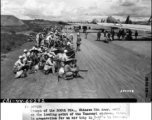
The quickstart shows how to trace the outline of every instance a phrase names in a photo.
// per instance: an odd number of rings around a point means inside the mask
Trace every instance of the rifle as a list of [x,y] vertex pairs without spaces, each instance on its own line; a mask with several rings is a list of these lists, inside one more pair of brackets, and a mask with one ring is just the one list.
[[68,56],[70,59],[75,53],[75,51],[72,55]]
[[80,72],[88,72],[88,70],[77,70]]

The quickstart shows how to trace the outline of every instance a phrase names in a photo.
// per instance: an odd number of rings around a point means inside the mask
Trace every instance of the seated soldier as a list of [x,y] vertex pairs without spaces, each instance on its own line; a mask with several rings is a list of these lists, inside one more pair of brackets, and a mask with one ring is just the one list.
[[33,68],[32,67],[32,61],[31,56],[31,52],[29,52],[31,51],[27,52],[27,64],[29,65],[29,69]]
[[42,53],[45,52],[44,46],[42,45],[41,44],[41,49]]
[[68,50],[72,50],[73,49],[73,45],[69,39],[67,42],[66,50],[67,49]]
[[70,34],[70,37],[69,37],[72,42],[73,40],[73,34]]
[[38,53],[42,53],[42,47],[38,47],[37,49]]
[[29,56],[30,52],[29,52],[25,49],[24,48],[24,52],[23,57],[24,57],[23,61],[25,65],[25,66],[29,67],[28,66],[30,67],[31,63],[32,62],[28,59],[30,55]]
[[74,49],[74,47],[73,36],[72,39],[70,37],[70,48],[73,49]]
[[68,62],[64,67],[64,79],[68,79],[69,78],[70,79],[74,77],[79,76],[79,72],[78,74],[79,68],[76,64],[76,61],[74,65],[73,62],[68,60],[67,62]]
[[39,66],[40,70],[44,69],[45,64],[48,58],[48,56],[44,54],[43,54],[40,59]]
[[57,60],[58,60],[59,67],[60,66],[61,66],[62,63],[68,59],[68,56],[66,54],[67,50],[63,50],[65,51],[61,50],[61,53],[59,53],[53,57]]
[[73,72],[74,70],[73,75],[74,73],[74,77],[79,77],[80,76],[79,73],[79,66],[77,64],[77,60],[75,58],[72,62],[71,66],[72,70]]
[[53,57],[52,56],[54,57],[54,55],[47,50],[43,53],[49,57]]
[[64,47],[66,46],[66,42],[65,38],[64,38],[62,43]]
[[44,68],[44,73],[47,74],[50,72],[51,69],[53,74],[54,72],[55,74],[55,62],[53,60],[53,56],[49,56],[49,57],[46,62]]
[[37,50],[37,45],[34,45],[31,50]]
[[41,42],[41,45],[39,46],[44,46],[45,44],[45,40],[44,38]]
[[71,33],[69,38],[72,44],[73,44],[73,38],[74,40],[73,33],[72,35]]
[[71,43],[68,39],[67,44],[67,46],[71,46]]
[[39,60],[38,52],[37,51],[33,51],[32,49],[31,54],[30,56],[32,60],[32,66],[36,66],[34,65],[38,64]]
[[64,69],[64,64],[65,66],[64,62],[63,62],[60,67],[58,73],[58,77],[64,78],[64,72],[65,74]]
[[24,70],[25,69],[25,65],[23,61],[24,57],[23,56],[19,56],[19,59],[15,62],[14,69],[14,73],[15,75],[17,71]]
[[63,55],[62,53],[61,61],[67,61],[68,60],[68,56],[65,54],[69,51],[65,50],[64,51]]
[[31,69],[32,61],[28,61],[28,59],[23,56],[24,69],[24,70],[28,71],[27,70]]
[[27,57],[27,53],[28,53],[27,49],[24,49],[23,57],[26,59]]
[[57,50],[57,49],[52,46],[49,50],[48,48],[48,52],[54,56],[57,55],[53,52]]

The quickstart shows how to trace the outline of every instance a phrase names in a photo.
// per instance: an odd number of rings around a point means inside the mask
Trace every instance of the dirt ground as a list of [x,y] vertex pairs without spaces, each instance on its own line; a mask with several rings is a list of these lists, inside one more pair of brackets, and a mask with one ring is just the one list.
[[[96,34],[91,32],[85,40],[84,34],[81,35],[82,39],[81,51],[77,52],[76,57],[81,70],[88,70],[88,72],[80,72],[80,75],[84,78],[75,78],[71,80],[64,80],[62,79],[58,82],[56,75],[48,74],[50,75],[45,75],[40,71],[34,74],[30,74],[25,78],[18,79],[14,79],[13,68],[15,62],[18,58],[18,56],[22,54],[24,49],[30,49],[35,42],[27,43],[25,44],[18,49],[7,54],[5,60],[1,61],[1,98],[50,98],[48,99],[55,98],[136,98],[138,102],[143,102],[145,99],[145,75],[151,72],[151,52],[145,53],[141,52],[137,52],[131,49],[130,44],[125,44],[121,41],[115,41],[108,44],[101,41],[96,41]],[[147,48],[143,47],[136,47],[142,51],[147,51],[145,50],[151,51],[151,46]],[[133,92],[119,92],[122,90],[130,90]],[[151,41],[145,41],[145,43],[148,47]],[[74,34],[74,42],[76,42],[76,33],[72,33]],[[136,41],[136,44],[134,44],[134,48],[135,48],[139,41]],[[129,47],[123,47],[127,45]]]

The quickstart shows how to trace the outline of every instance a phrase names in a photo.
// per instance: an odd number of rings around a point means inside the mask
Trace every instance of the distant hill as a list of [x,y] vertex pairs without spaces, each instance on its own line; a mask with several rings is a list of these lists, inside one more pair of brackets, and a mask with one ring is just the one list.
[[39,19],[41,20],[38,19],[34,19],[36,20],[31,20],[30,23],[32,24],[45,25],[58,24],[58,21],[53,21],[45,20],[41,19],[43,20]]
[[23,21],[12,15],[1,15],[1,26],[21,26],[26,24],[23,22]]
[[42,20],[36,20],[38,19],[34,20],[21,20],[30,28],[34,28],[43,27],[47,27],[55,25],[59,25],[58,21]]
[[36,20],[29,22],[32,24],[42,24],[40,25],[46,24],[50,24],[50,22],[48,21],[41,21]]

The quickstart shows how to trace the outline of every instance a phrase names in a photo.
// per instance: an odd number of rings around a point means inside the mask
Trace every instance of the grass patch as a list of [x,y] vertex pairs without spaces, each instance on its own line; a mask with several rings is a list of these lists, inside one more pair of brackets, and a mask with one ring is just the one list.
[[24,31],[28,28],[25,26],[1,26],[1,31],[6,32],[13,33],[11,32],[15,33],[13,32],[19,32]]
[[26,42],[29,37],[29,36],[21,34],[17,34],[17,32],[30,31],[31,31],[30,35],[37,36],[35,35],[39,32],[42,32],[44,27],[48,26],[52,26],[57,25],[55,26],[60,26],[57,21],[45,21],[47,22],[42,21],[43,24],[40,24],[40,21],[37,22],[32,20],[23,20],[23,22],[27,25],[21,26],[1,26],[1,31],[5,33],[1,33],[1,53],[6,53],[13,50],[13,49],[18,47],[22,45]]
[[5,54],[1,54],[1,58],[6,58],[6,55]]
[[7,56],[5,54],[1,54],[1,61],[5,61],[4,60]]
[[17,34],[13,34],[1,33],[1,53],[6,53],[13,50],[13,49],[18,47],[24,44],[28,38],[29,36],[21,34],[15,35]]

